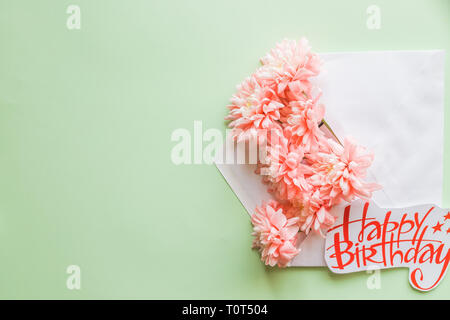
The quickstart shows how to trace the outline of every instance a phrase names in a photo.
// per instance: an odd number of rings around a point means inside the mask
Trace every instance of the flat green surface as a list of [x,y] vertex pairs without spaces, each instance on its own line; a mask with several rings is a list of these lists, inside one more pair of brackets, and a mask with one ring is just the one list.
[[[245,210],[214,166],[202,165],[175,166],[170,160],[171,134],[177,128],[193,129],[193,120],[203,120],[203,128],[224,128],[225,108],[236,84],[256,68],[260,57],[280,39],[307,36],[316,52],[340,51],[446,49],[449,53],[450,5],[449,0],[421,1],[282,1],[210,1],[42,0],[38,1],[0,0],[0,298],[183,298],[244,299],[377,298],[450,298],[450,275],[432,292],[424,294],[410,288],[407,269],[381,271],[382,290],[369,290],[366,285],[369,274],[334,275],[324,268],[295,268],[284,270],[266,268],[259,260],[258,254],[250,249],[251,227]],[[450,206],[450,141],[449,82],[450,66],[446,63],[446,136],[444,205]],[[81,290],[67,290],[66,285],[66,267],[72,264],[81,266]],[[373,3],[381,8],[381,30],[369,30],[366,26],[366,8]],[[81,30],[68,30],[66,8],[71,3],[81,7]]]

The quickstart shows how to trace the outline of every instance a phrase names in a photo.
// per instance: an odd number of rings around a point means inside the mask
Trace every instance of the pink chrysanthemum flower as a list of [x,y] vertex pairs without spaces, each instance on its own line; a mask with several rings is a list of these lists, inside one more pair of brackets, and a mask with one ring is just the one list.
[[258,173],[263,175],[265,181],[270,183],[271,186],[270,191],[274,193],[281,200],[292,200],[300,196],[302,192],[310,188],[306,178],[313,173],[309,166],[304,163],[304,155],[301,149],[289,144],[289,140],[284,137],[281,131],[277,139],[278,143],[275,143],[275,138],[272,136],[271,145],[268,149],[267,155],[264,164],[260,164]]
[[330,139],[326,142],[327,149],[314,154],[309,155],[308,159],[311,163],[311,168],[315,173],[310,179],[310,183],[319,188],[321,197],[329,199],[328,206],[336,204],[343,200],[349,202],[353,201],[356,197],[367,200],[372,196],[372,192],[382,188],[378,184],[365,182],[364,180],[367,170],[370,166],[373,160],[374,156],[363,147],[356,144],[351,139],[345,138],[343,146]]
[[326,207],[323,206],[313,214],[307,216],[303,222],[301,227],[301,231],[305,232],[307,235],[311,229],[312,230],[319,233],[323,236],[322,229],[329,229],[334,223],[337,218],[331,215]]
[[310,186],[306,178],[312,172],[308,166],[303,163],[303,154],[300,150],[290,152],[283,156],[280,165],[277,175],[273,180],[272,190],[281,200],[293,200],[300,197],[302,193],[310,189]]
[[261,258],[266,265],[284,267],[300,252],[296,247],[298,237],[297,236],[299,229],[297,217],[288,219],[283,212],[282,207],[276,203],[276,200],[257,208],[251,219],[253,226],[255,239],[252,247],[259,249],[261,253]]
[[260,85],[254,76],[246,79],[243,83],[238,86],[236,94],[232,96],[229,115],[224,119],[231,120],[229,127],[233,128],[233,136],[238,138],[238,141],[246,140],[250,138],[255,138],[259,136],[260,140],[264,141],[264,136],[268,130],[275,128],[281,128],[278,122],[280,115],[279,109],[284,107],[272,89]]
[[281,202],[274,200],[270,200],[268,201],[263,204],[268,205],[272,207],[276,212],[280,209],[282,210],[287,219],[293,218],[299,216],[299,209],[293,206],[290,202],[284,201],[285,202]]
[[324,139],[324,133],[319,127],[319,123],[323,118],[325,113],[325,109],[323,105],[318,103],[318,97],[314,100],[300,101],[293,101],[288,104],[291,112],[286,118],[285,130],[285,134],[292,144],[302,149],[304,153],[313,153],[318,151],[322,140]]
[[[308,234],[311,230],[322,235],[324,237],[323,231],[327,231],[334,223],[336,221],[336,217],[329,212],[331,207],[324,205],[325,201],[320,198],[320,192],[317,190],[313,190],[309,195],[303,194],[303,204],[299,206],[297,210],[299,218],[300,230]],[[311,196],[316,199],[307,199],[311,197]]]
[[307,40],[303,38],[299,41],[286,39],[279,43],[265,56],[261,60],[263,67],[257,71],[257,77],[266,82],[270,86],[276,89],[277,94],[283,98],[293,99],[302,92],[309,92],[311,88],[309,78],[319,74],[322,62],[316,54],[312,52]]
[[271,130],[269,133],[266,148],[265,150],[266,154],[262,156],[258,165],[257,169],[255,173],[262,175],[265,182],[272,183],[277,179],[282,164],[284,160],[284,156],[287,154],[288,150],[289,141],[284,135],[282,130]]
[[299,217],[300,230],[308,234],[310,230],[317,232],[322,234],[321,230],[323,229],[327,230],[335,221],[336,218],[329,213],[330,208],[326,204],[328,202],[327,194],[323,195],[318,188],[311,185],[309,189],[303,192],[296,198],[292,200],[292,206],[290,210],[297,216]]

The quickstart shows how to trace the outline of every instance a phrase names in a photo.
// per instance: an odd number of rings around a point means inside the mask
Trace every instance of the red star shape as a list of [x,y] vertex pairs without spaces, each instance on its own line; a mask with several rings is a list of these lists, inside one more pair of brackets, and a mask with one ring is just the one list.
[[449,219],[450,221],[450,212],[449,212],[444,216],[445,220],[444,221],[448,220]]
[[443,226],[443,222],[441,225],[439,222],[439,220],[436,225],[437,226],[431,227],[434,229],[433,234],[438,231],[442,231],[441,228]]
[[450,232],[450,228],[447,229],[447,234],[449,234]]

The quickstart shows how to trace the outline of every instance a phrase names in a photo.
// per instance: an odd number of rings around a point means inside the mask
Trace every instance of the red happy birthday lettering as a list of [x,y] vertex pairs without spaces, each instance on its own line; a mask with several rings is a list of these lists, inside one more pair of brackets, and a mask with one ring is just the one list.
[[[326,249],[335,251],[329,255],[337,264],[328,266],[333,269],[345,270],[349,268],[358,270],[362,267],[377,264],[386,267],[412,266],[412,264],[427,264],[439,267],[439,275],[434,284],[428,288],[423,288],[418,283],[424,280],[423,269],[419,266],[410,273],[410,281],[417,288],[424,290],[429,290],[438,284],[442,279],[450,263],[450,248],[444,255],[444,243],[437,239],[425,239],[425,233],[430,227],[424,224],[434,207],[432,207],[421,218],[417,211],[410,219],[407,212],[393,219],[392,211],[387,211],[382,223],[375,218],[367,218],[369,203],[365,203],[361,218],[350,220],[350,206],[345,207],[341,225],[334,226],[329,232],[336,230],[333,236],[333,244]],[[360,231],[356,234],[350,234],[350,224],[360,223]],[[400,245],[408,242],[411,246]]]
[[417,288],[421,290],[427,291],[433,289],[443,278],[447,270],[450,260],[450,249],[447,250],[447,254],[445,256],[442,260],[440,258],[443,250],[444,244],[441,244],[435,252],[436,256],[435,263],[439,265],[439,264],[443,263],[438,277],[434,283],[429,287],[423,287],[419,285],[418,280],[423,281],[423,273],[421,268],[417,268],[412,271],[410,275],[410,280],[413,285]]
[[[352,248],[353,244],[351,241],[347,240],[340,241],[339,233],[335,233],[334,238],[334,252],[335,253],[330,256],[331,258],[335,258],[337,263],[337,266],[333,266],[333,268],[344,269],[344,267],[352,263],[354,259],[354,254],[349,250]],[[343,258],[344,253],[348,256],[348,260],[344,263]],[[343,250],[341,250],[341,243],[346,245],[346,248]]]

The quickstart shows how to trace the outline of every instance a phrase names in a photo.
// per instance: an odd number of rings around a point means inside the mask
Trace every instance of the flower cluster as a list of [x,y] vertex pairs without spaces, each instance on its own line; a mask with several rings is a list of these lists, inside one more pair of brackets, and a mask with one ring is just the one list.
[[237,87],[237,92],[231,97],[230,111],[226,119],[230,121],[233,137],[239,141],[257,139],[258,143],[265,143],[267,147],[265,158],[259,161],[257,172],[269,186],[269,190],[277,200],[258,207],[252,217],[255,240],[253,246],[260,250],[263,261],[268,265],[284,267],[298,252],[296,241],[299,230],[307,233],[311,230],[321,233],[332,225],[336,218],[329,213],[332,206],[343,201],[351,202],[356,198],[369,199],[374,191],[381,187],[377,184],[364,181],[367,170],[373,160],[373,154],[347,137],[343,142],[329,138],[321,128],[321,124],[325,124],[325,107],[320,101],[320,90],[313,85],[310,79],[319,74],[322,63],[317,54],[313,53],[306,39],[299,40],[284,40],[261,59],[262,66],[252,75]]

